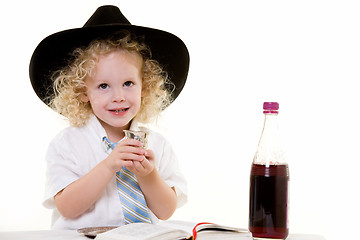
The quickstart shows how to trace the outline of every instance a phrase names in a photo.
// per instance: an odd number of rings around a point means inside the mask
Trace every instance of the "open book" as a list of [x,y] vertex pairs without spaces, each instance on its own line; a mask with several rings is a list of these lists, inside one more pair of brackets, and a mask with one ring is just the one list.
[[190,239],[194,240],[197,239],[208,239],[209,236],[215,236],[217,237],[212,239],[228,239],[236,237],[239,239],[251,239],[251,233],[246,229],[223,226],[217,224],[207,223],[201,223],[197,224],[180,221],[164,221],[157,224],[137,223],[130,224],[115,228],[109,231],[97,235],[95,240],[124,240],[122,239],[131,240],[171,240]]

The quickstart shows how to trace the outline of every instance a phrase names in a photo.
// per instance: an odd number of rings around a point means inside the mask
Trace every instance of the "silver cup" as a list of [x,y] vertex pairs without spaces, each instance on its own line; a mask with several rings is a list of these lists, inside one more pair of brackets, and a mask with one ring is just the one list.
[[148,139],[149,133],[144,131],[139,131],[127,130],[123,130],[125,134],[125,138],[138,140],[139,141],[142,143],[142,148],[145,149],[147,148],[148,144]]

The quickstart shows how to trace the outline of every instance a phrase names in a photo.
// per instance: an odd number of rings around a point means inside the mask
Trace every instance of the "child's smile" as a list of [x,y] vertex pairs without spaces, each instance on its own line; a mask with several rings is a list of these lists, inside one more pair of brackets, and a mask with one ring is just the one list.
[[107,132],[114,130],[114,128],[121,130],[127,129],[131,120],[136,116],[140,108],[141,102],[141,98],[142,80],[141,76],[142,58],[138,55],[122,50],[117,50],[106,55],[100,56],[98,63],[97,63],[94,75],[86,78],[86,84],[87,88],[86,95],[82,96],[84,101],[89,101],[93,111]]
[[127,114],[125,113],[130,109],[128,108],[122,108],[120,109],[110,109],[109,111],[113,113],[113,114],[117,116],[123,115]]

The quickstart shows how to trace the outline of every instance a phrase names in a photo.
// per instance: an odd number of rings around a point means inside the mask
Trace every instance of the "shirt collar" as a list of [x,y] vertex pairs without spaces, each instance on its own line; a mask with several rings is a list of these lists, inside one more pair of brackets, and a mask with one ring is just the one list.
[[[89,120],[87,126],[89,128],[94,132],[96,137],[97,137],[99,144],[101,144],[101,145],[105,152],[109,153],[107,154],[111,153],[112,149],[108,147],[108,144],[104,143],[103,138],[106,137],[107,137],[106,131],[105,130],[98,119],[95,115],[92,115]],[[143,128],[139,126],[139,122],[135,120],[132,120],[131,124],[129,129],[132,130],[138,131],[142,129]]]

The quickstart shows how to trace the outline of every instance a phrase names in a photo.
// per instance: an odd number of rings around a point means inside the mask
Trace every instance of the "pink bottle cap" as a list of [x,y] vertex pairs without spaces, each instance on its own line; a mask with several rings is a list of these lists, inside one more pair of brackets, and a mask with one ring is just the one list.
[[279,107],[279,103],[277,102],[264,102],[263,105],[263,111],[264,109],[263,113],[278,113]]

